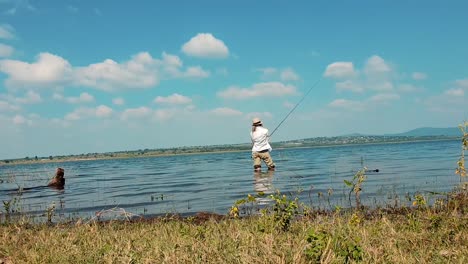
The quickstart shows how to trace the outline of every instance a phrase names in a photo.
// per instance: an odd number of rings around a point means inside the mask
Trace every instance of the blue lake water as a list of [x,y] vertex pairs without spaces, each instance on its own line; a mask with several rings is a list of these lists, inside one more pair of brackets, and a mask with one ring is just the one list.
[[[369,172],[363,185],[362,204],[372,206],[384,206],[396,202],[410,204],[405,198],[416,193],[441,192],[449,191],[460,183],[460,177],[454,173],[461,148],[459,140],[408,143],[340,146],[332,147],[284,149],[272,151],[272,156],[277,166],[276,172],[256,174],[253,171],[250,152],[241,152],[104,160],[6,166],[0,166],[0,201],[13,201],[12,205],[19,212],[35,216],[43,215],[49,206],[55,205],[55,218],[94,218],[97,212],[104,212],[111,217],[121,211],[142,216],[163,215],[169,213],[177,213],[187,215],[202,211],[226,214],[235,201],[260,191],[268,194],[279,190],[284,193],[299,193],[300,200],[306,204],[325,209],[335,205],[345,207],[350,206],[348,195],[350,189],[342,181],[351,180],[355,173],[364,166],[370,169],[379,169],[379,173]],[[66,185],[63,191],[44,187],[53,175],[57,166],[65,169]],[[19,186],[27,189],[20,194],[15,191]],[[267,203],[269,199],[263,199],[258,203]],[[1,208],[3,216],[6,208]],[[329,197],[329,190],[333,191]]]

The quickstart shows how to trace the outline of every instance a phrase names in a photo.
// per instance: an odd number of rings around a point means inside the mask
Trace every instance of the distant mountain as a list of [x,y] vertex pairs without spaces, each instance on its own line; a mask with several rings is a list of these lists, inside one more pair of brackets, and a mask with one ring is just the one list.
[[440,128],[425,127],[421,128],[417,128],[406,132],[394,134],[385,134],[385,136],[460,136],[461,134],[460,130],[456,127],[448,128]]

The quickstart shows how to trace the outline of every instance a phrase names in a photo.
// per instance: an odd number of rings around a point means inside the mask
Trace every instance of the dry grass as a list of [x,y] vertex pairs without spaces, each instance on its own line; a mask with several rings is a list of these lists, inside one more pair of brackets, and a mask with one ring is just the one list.
[[[269,216],[234,219],[219,216],[209,217],[205,215],[183,219],[177,218],[172,219],[162,218],[139,221],[120,221],[45,225],[32,225],[25,223],[13,223],[0,226],[0,262],[11,263],[308,263],[312,262],[333,263],[342,263],[346,261],[346,250],[352,245],[360,257],[347,259],[351,262],[359,261],[366,263],[468,263],[468,219],[467,214],[453,211],[414,210],[406,214],[390,214],[382,212],[366,215],[360,212],[341,214],[316,215],[294,221],[288,231],[280,231],[273,218]],[[307,250],[319,246],[308,240],[311,230],[324,234],[323,245],[318,254],[310,254]]]

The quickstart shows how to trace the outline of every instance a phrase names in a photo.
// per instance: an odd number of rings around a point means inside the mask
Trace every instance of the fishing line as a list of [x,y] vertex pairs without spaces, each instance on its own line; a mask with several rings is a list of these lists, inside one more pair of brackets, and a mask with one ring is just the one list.
[[319,78],[311,87],[307,92],[301,99],[291,110],[277,126],[270,135],[269,137],[271,137],[276,131],[283,123],[291,114],[302,102],[312,90],[315,86],[317,86],[319,82],[320,82],[322,78]]

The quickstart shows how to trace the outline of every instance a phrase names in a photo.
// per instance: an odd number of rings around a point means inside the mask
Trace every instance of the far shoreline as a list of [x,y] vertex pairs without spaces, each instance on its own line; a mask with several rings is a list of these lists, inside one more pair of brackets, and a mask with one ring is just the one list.
[[[244,149],[220,150],[204,151],[190,151],[179,153],[170,153],[148,154],[141,155],[119,156],[89,157],[82,157],[84,158],[70,156],[62,159],[46,159],[42,158],[37,160],[33,159],[28,160],[24,159],[5,159],[0,163],[0,167],[3,166],[28,165],[37,164],[64,163],[86,161],[109,160],[126,159],[143,158],[160,157],[177,156],[194,155],[213,154],[226,153],[249,152],[250,148]],[[372,142],[333,144],[314,145],[304,146],[295,146],[291,144],[291,146],[285,146],[274,148],[275,144],[281,144],[278,142],[272,144],[274,150],[296,149],[319,148],[337,147],[338,146],[347,147],[351,146],[368,145],[400,144],[411,143],[427,142],[450,141],[455,141],[460,139],[458,138],[436,138],[434,139],[419,139],[421,140],[413,139],[414,140]],[[100,155],[104,155],[109,153],[97,153]],[[192,148],[196,150],[196,146]],[[211,146],[205,146],[209,148]]]

